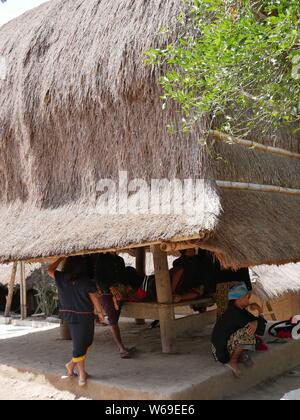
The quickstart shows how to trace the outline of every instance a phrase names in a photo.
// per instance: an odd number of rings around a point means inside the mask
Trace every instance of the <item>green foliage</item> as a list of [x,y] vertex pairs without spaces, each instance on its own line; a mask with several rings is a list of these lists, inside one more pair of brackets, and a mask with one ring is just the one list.
[[48,317],[54,314],[58,306],[58,292],[56,286],[54,282],[50,283],[43,279],[37,283],[35,287],[37,292],[35,296],[36,296],[38,305],[36,312],[37,314],[41,313]]
[[300,111],[300,0],[186,0],[182,12],[178,18],[179,35],[175,43],[169,44],[163,49],[152,49],[147,52],[147,62],[163,69],[162,81],[164,109],[170,99],[179,104],[185,116],[184,128],[189,129],[205,112],[211,115],[214,127],[231,134],[244,136],[258,127],[263,131],[273,130],[283,124],[295,125],[299,121]]

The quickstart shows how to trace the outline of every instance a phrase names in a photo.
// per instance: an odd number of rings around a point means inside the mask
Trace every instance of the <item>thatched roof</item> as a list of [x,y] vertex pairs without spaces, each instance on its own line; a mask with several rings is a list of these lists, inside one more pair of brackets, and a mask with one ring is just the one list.
[[291,293],[300,293],[300,264],[287,264],[279,267],[275,266],[266,266],[254,267],[251,271],[251,277],[254,282],[254,292],[263,300],[269,300],[276,299],[284,295]]
[[[219,189],[212,181],[208,183],[209,214],[200,214],[191,225],[186,216],[124,215],[109,217],[98,214],[95,205],[97,199],[96,186],[101,178],[117,179],[119,170],[128,170],[130,178],[142,178],[146,180],[161,178],[202,178],[272,185],[300,189],[300,160],[282,157],[258,150],[218,143],[214,146],[216,154],[221,152],[224,160],[217,160],[199,144],[198,140],[207,123],[206,118],[189,136],[179,132],[173,135],[168,132],[168,124],[180,125],[181,116],[173,105],[162,111],[158,81],[158,71],[144,64],[144,52],[151,47],[162,45],[176,33],[176,18],[181,6],[181,0],[130,0],[52,0],[12,21],[0,28],[0,55],[6,56],[8,64],[7,79],[0,82],[0,262],[115,248],[121,248],[173,239],[194,238],[202,231],[209,235],[200,245],[212,250],[224,264],[233,267],[300,261],[299,228],[300,195]],[[267,143],[300,153],[299,138],[284,133],[272,140],[266,139]],[[171,32],[164,36],[159,30],[163,26],[168,26]],[[266,140],[255,138],[259,143]]]

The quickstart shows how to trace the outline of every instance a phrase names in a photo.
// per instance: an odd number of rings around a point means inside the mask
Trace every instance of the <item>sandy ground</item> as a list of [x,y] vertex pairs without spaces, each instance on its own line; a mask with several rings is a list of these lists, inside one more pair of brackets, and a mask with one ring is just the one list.
[[[58,340],[57,326],[42,328],[36,328],[5,325],[0,325],[0,345],[2,353],[0,367],[0,400],[77,400],[75,387],[74,392],[60,391],[48,382],[42,374],[37,376],[32,373],[26,373],[26,369],[33,367],[39,372],[52,371],[56,374],[64,373],[61,370],[62,362],[70,349],[70,343]],[[295,399],[300,400],[300,367],[275,379],[270,380],[259,385],[230,399],[241,400],[266,400]],[[153,349],[150,349],[154,357],[148,360],[145,355],[141,354],[138,360],[133,362],[127,361],[128,367],[131,372],[135,383],[139,381],[142,375],[141,368],[146,365],[153,377],[157,376],[157,381],[161,379],[159,375],[160,369],[154,369],[158,366],[166,365],[174,356],[167,356],[159,354],[157,337],[153,342]],[[100,345],[104,353],[102,357],[107,357],[106,353],[111,353],[112,345],[109,331],[105,328],[98,332],[96,346]],[[123,378],[119,376],[122,369],[118,369],[118,365],[124,363],[113,353],[114,366],[105,366],[105,375],[100,365],[99,370],[103,379],[111,378],[117,367],[118,373],[118,381],[122,382]],[[186,361],[185,371],[189,371],[189,357],[192,365],[195,356],[192,352]],[[137,327],[131,326],[127,333],[127,339],[135,336],[134,331]],[[201,334],[192,339],[195,347],[196,341],[201,343]],[[142,329],[145,338],[152,332]],[[61,360],[53,360],[52,354],[59,355]],[[192,371],[190,375],[186,375],[192,380]],[[48,358],[42,357],[47,352]],[[43,359],[48,359],[47,366]],[[147,378],[143,377],[145,382]]]
[[299,367],[275,379],[271,379],[253,388],[230,399],[233,400],[300,400],[300,367]]
[[[38,376],[28,373],[22,373],[10,367],[2,365],[0,368],[0,400],[67,400],[84,399],[82,398],[78,398],[74,395],[66,391],[59,391],[53,386],[42,376]],[[10,339],[9,338],[26,336],[26,335],[54,329],[57,326],[42,328],[35,328],[19,326],[4,325],[0,325],[0,340]]]
[[0,400],[75,400],[79,399],[82,400],[85,398],[78,398],[74,395],[66,391],[65,392],[57,390],[56,388],[52,386],[42,377],[37,377],[28,373],[24,374],[8,367],[0,368]]

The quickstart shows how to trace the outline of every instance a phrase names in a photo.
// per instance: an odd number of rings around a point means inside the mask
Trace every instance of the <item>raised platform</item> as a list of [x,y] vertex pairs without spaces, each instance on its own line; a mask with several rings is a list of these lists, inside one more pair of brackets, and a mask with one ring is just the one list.
[[138,351],[134,359],[121,360],[112,341],[109,327],[97,327],[95,345],[89,356],[87,366],[88,372],[93,376],[86,388],[79,388],[75,379],[60,379],[64,372],[63,366],[71,355],[72,343],[58,340],[59,334],[58,328],[25,336],[0,340],[0,374],[2,365],[37,375],[42,375],[58,389],[69,391],[77,395],[95,399],[125,400],[130,399],[138,400],[145,399],[151,400],[218,399],[228,398],[266,380],[277,376],[300,365],[300,342],[291,341],[286,344],[272,344],[268,353],[258,353],[254,355],[255,367],[243,371],[243,376],[240,380],[234,379],[230,371],[212,359],[209,340],[211,327],[207,327],[188,337],[177,337],[178,353],[169,355],[161,354],[160,329],[151,330],[145,326],[136,325],[132,322],[122,322],[121,327],[126,345],[137,347]]
[[[125,302],[122,307],[122,316],[141,320],[148,319],[159,320],[161,328],[161,335],[162,351],[165,353],[175,353],[177,350],[177,336],[183,333],[189,334],[203,326],[215,321],[215,317],[216,313],[213,306],[215,301],[211,298],[201,298],[201,299],[189,301],[183,301],[176,303],[141,302]],[[200,314],[190,309],[193,306],[197,306],[203,309],[204,312],[200,313]]]

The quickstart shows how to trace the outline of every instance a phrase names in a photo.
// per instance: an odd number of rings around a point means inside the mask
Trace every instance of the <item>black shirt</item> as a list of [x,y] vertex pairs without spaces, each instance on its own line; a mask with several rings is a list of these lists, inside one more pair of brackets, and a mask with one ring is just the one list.
[[57,285],[59,297],[59,310],[60,318],[71,323],[80,323],[87,319],[94,319],[94,306],[88,294],[96,293],[97,291],[96,287],[92,281],[87,278],[80,278],[74,281],[73,281],[63,272],[55,271],[55,280]]
[[221,283],[232,282],[244,282],[246,285],[249,291],[251,291],[252,290],[252,286],[250,277],[249,270],[248,268],[242,268],[235,271],[231,269],[225,269],[217,268],[216,271],[216,275],[215,279],[217,284]]
[[228,307],[224,314],[220,317],[215,326],[212,335],[212,343],[216,349],[217,358],[220,362],[225,363],[229,363],[230,357],[227,347],[227,343],[231,335],[240,329],[245,327],[249,322],[258,321],[258,325],[257,332],[258,335],[263,335],[265,331],[267,321],[261,316],[257,318],[245,309],[240,309],[232,302],[230,302]]

